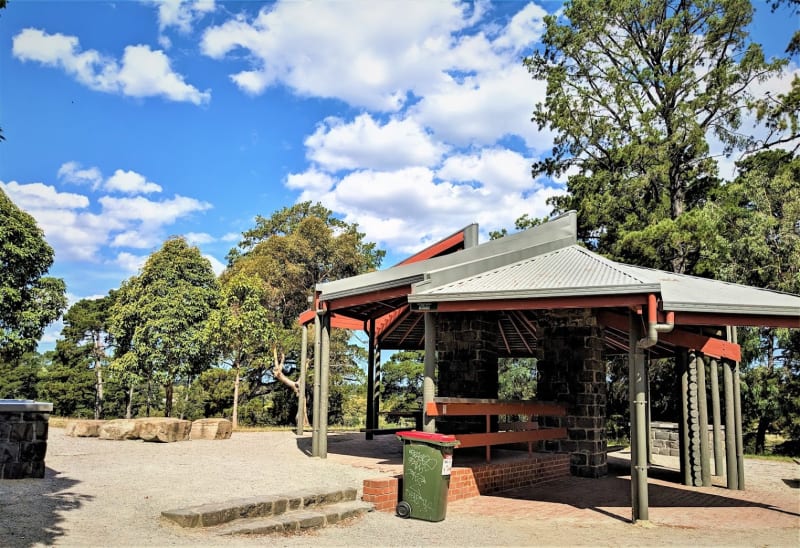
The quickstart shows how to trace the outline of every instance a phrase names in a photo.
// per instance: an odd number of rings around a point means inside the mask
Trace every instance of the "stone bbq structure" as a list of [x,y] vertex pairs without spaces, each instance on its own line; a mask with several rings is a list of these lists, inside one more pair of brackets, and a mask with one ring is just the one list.
[[53,404],[26,400],[0,400],[0,479],[43,478],[45,473],[45,457],[47,446],[49,418]]

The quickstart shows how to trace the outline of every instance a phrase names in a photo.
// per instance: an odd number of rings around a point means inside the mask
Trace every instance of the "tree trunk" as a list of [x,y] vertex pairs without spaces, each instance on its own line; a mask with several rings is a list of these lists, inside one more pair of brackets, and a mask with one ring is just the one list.
[[152,380],[148,379],[147,387],[146,410],[146,416],[150,418],[151,411],[152,389]]
[[173,406],[173,390],[174,386],[172,382],[170,382],[164,385],[165,391],[165,410],[164,417],[171,417]]
[[235,366],[235,372],[236,370],[234,385],[233,407],[232,414],[232,428],[235,430],[238,426],[238,401],[239,395],[240,373],[240,367],[238,363]]
[[96,420],[103,418],[104,389],[103,385],[102,364],[102,357],[104,354],[102,346],[100,342],[100,338],[99,334],[94,334],[94,365],[96,377],[95,409],[94,412]]
[[[281,353],[280,360],[278,357],[277,348],[273,348],[273,367],[272,371],[273,375],[276,379],[290,388],[299,400],[299,382],[291,380],[283,372],[283,368],[285,361],[285,355]],[[307,409],[303,409],[304,421],[304,428],[310,425],[307,413]]]
[[129,386],[126,409],[126,419],[132,419],[132,402],[134,391],[133,385]]
[[765,439],[766,433],[770,420],[766,417],[760,417],[756,434],[755,445],[755,454],[765,454]]

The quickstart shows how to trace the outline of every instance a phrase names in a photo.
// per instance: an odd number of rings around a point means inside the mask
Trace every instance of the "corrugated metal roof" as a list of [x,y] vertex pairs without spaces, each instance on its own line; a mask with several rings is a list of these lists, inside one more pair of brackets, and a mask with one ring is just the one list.
[[659,288],[648,280],[640,279],[615,263],[576,245],[570,246],[449,283],[438,284],[437,273],[432,273],[427,280],[415,286],[415,295],[438,295],[459,298],[513,293],[516,299],[528,296],[560,296],[566,293],[585,292],[617,293],[642,292]]
[[430,302],[540,298],[641,293],[661,293],[664,310],[701,313],[800,316],[800,297],[793,295],[729,283],[617,263],[576,245],[567,247],[459,279],[445,276],[446,271],[429,273],[424,281],[415,284],[407,301],[419,303]]
[[660,284],[663,309],[675,311],[735,314],[800,315],[800,296],[720,281],[626,265],[621,265],[629,272],[640,277]]
[[426,273],[438,270],[446,270],[456,266],[473,265],[482,270],[515,261],[576,243],[576,214],[571,212],[537,227],[450,254],[410,264],[400,265],[386,269],[340,280],[318,284],[316,288],[320,293],[320,298],[324,301],[369,293],[376,291],[407,285],[423,280]]

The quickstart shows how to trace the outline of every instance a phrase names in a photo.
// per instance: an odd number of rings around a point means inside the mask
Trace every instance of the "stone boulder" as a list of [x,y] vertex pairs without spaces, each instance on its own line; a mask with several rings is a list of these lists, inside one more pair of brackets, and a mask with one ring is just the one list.
[[140,424],[134,419],[114,419],[106,422],[99,427],[99,439],[117,440],[138,439]]
[[155,442],[170,442],[185,441],[189,439],[189,433],[192,425],[191,421],[174,418],[159,417],[157,418],[141,418],[136,420],[139,426],[138,437],[144,441]]
[[101,420],[71,420],[66,423],[65,430],[65,435],[75,437],[99,437],[101,426],[107,421]]
[[196,420],[192,423],[190,435],[190,439],[194,440],[203,439],[211,440],[230,439],[232,432],[232,424],[230,420],[219,418],[209,418]]

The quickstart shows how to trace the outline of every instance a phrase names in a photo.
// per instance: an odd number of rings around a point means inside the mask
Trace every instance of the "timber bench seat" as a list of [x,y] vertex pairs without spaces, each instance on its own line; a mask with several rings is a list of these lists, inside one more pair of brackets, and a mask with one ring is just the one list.
[[[491,462],[491,446],[518,443],[526,443],[531,454],[533,442],[548,440],[567,439],[567,428],[541,428],[533,417],[546,416],[566,417],[566,408],[563,404],[530,400],[507,400],[438,397],[426,405],[426,415],[433,417],[456,416],[486,416],[486,431],[482,433],[456,434],[456,438],[460,443],[459,448],[478,447],[484,446],[486,450],[486,461]],[[491,417],[504,415],[527,416],[529,420],[500,423],[504,431],[491,432]]]
[[[395,421],[404,418],[413,418],[415,422],[415,425],[413,429],[422,430],[422,409],[415,409],[417,410],[397,411],[390,411],[379,413],[385,416],[388,420]],[[359,432],[369,433],[376,435],[395,434],[399,432],[412,430],[412,427],[389,427],[387,428],[360,428]]]

